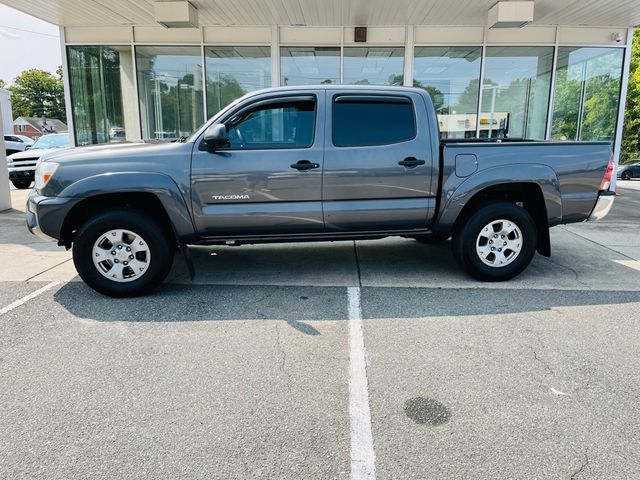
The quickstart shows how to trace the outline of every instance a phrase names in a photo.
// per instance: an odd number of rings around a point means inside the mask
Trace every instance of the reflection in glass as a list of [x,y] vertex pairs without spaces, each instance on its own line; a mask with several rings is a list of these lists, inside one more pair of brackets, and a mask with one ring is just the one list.
[[484,79],[482,89],[482,102],[480,120],[480,138],[515,138],[544,139],[548,109],[553,58],[553,47],[487,47]]
[[618,48],[594,48],[560,47],[558,53],[552,129],[552,139],[557,140],[601,140],[613,142],[616,128],[620,92],[623,57],[623,50]]
[[130,47],[89,46],[70,46],[68,50],[69,72],[75,136],[77,145],[115,143],[138,138],[135,104],[133,98],[133,65]]
[[479,81],[481,65],[481,47],[416,47],[414,55],[414,86],[425,89],[432,97],[437,114],[442,138],[472,138],[476,136],[476,125],[479,89]]
[[208,116],[211,116],[236,99],[249,92],[271,86],[271,61],[270,46],[260,46],[256,47],[246,46],[230,47],[209,47],[205,48],[206,62],[207,104]]
[[281,85],[302,85],[325,84],[336,84],[340,82],[340,48],[336,47],[281,47]]
[[343,84],[403,85],[404,58],[404,48],[400,47],[344,47],[344,65]]
[[173,139],[192,134],[204,120],[202,82],[202,61],[199,47],[146,47],[136,47],[136,58],[138,73],[138,82],[143,139]]

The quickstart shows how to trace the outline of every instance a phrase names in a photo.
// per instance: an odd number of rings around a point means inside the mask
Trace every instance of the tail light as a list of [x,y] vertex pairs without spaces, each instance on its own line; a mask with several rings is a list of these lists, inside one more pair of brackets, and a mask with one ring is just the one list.
[[600,191],[605,191],[609,190],[614,170],[614,161],[613,156],[611,156],[604,176],[601,182],[600,187]]

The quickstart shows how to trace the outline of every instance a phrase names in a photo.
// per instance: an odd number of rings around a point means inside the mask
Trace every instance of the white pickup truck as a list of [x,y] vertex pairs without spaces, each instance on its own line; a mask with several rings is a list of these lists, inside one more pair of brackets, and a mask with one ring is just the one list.
[[67,133],[51,134],[43,136],[22,151],[12,154],[7,157],[9,176],[10,180],[17,189],[28,189],[34,180],[34,174],[38,162],[45,154],[65,148],[69,148],[70,144],[68,132]]

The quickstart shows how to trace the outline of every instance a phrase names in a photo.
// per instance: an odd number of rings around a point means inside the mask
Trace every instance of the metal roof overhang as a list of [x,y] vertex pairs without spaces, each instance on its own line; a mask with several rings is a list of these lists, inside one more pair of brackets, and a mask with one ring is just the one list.
[[[198,10],[199,24],[204,26],[265,25],[301,26],[404,25],[469,25],[486,26],[488,11],[498,0],[247,0],[241,1],[205,0],[189,0]],[[156,26],[153,0],[32,0],[0,0],[1,3],[59,26]],[[603,26],[630,27],[640,24],[640,0],[536,0],[534,22],[530,25],[567,26]]]

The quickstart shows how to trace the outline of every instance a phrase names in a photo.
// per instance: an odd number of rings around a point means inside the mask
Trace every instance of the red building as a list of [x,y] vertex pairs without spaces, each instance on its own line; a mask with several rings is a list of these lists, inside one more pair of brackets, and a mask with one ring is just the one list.
[[37,139],[43,135],[51,133],[60,133],[69,131],[67,125],[58,119],[54,119],[31,117],[19,117],[13,121],[13,133],[27,136],[33,139]]

